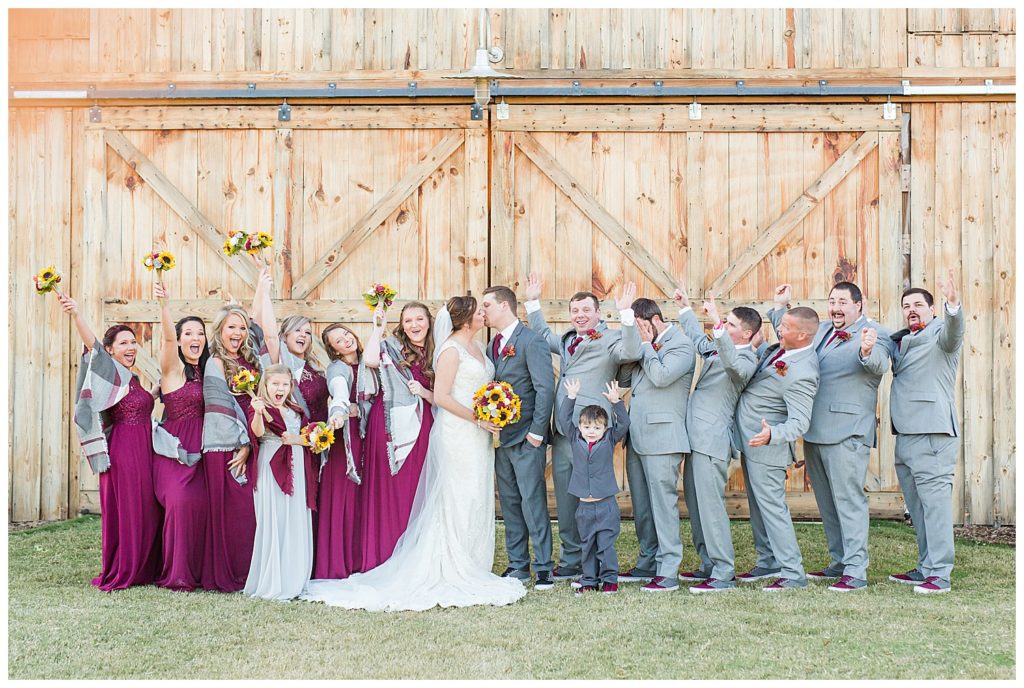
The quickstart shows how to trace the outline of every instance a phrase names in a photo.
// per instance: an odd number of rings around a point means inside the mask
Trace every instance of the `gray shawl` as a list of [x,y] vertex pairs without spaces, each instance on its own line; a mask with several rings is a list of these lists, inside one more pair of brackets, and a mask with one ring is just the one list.
[[389,337],[380,343],[381,352],[378,375],[361,375],[358,380],[360,401],[373,396],[380,390],[383,394],[388,458],[391,475],[397,475],[416,442],[422,423],[424,408],[423,399],[408,390],[407,383],[414,379],[411,372],[398,364],[403,360],[400,341],[393,337]]
[[[216,365],[212,356],[207,362],[203,380],[204,407],[203,452],[233,452],[250,443],[246,417],[241,407],[230,391],[224,373]],[[232,475],[238,483],[244,485],[247,481],[245,475]]]
[[[361,477],[359,476],[352,450],[351,433],[351,424],[347,419],[341,430],[345,448],[347,471],[347,477],[357,484],[361,484]],[[327,379],[328,389],[332,388],[332,381],[339,377],[343,380],[345,390],[351,389],[352,381],[352,372],[349,364],[341,360],[334,360],[327,369]],[[368,399],[361,399],[357,392],[357,398],[356,405],[359,411],[359,436],[365,437],[367,423],[370,407],[373,403]],[[347,417],[351,403],[348,398],[338,399],[332,396],[328,413],[329,418],[341,413]],[[357,372],[357,380],[370,374],[361,360]],[[321,464],[321,470],[326,459],[326,455]]]
[[101,473],[110,468],[107,438],[108,429],[101,414],[118,403],[128,394],[132,373],[108,354],[98,340],[83,354],[76,385],[76,401],[74,418],[83,452],[94,474]]

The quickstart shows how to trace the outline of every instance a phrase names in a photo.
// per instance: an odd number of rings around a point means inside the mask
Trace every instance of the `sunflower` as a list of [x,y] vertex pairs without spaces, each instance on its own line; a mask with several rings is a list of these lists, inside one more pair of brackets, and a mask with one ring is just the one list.
[[509,412],[503,409],[499,411],[497,417],[497,424],[502,425],[507,424],[509,420]]
[[258,241],[261,248],[271,248],[273,245],[273,240],[272,236],[268,233],[264,232],[258,232],[256,236],[257,236]]
[[168,270],[173,268],[176,266],[175,257],[168,251],[161,251],[157,256],[156,260],[159,270]]
[[501,400],[503,395],[501,389],[494,389],[489,393],[487,398],[489,402],[493,403],[497,403]]
[[59,282],[60,278],[56,271],[55,267],[51,265],[46,267],[39,272],[37,276],[37,281],[44,283],[52,281]]

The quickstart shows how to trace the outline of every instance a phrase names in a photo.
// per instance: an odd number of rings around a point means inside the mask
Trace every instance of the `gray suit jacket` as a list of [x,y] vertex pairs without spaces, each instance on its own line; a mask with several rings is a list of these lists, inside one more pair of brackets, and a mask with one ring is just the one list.
[[[623,363],[638,360],[640,353],[640,338],[635,326],[623,327],[619,330],[610,329],[604,321],[600,321],[596,329],[600,336],[596,339],[584,338],[571,357],[568,352],[568,346],[577,334],[572,328],[560,336],[554,333],[547,324],[542,311],[538,310],[529,314],[529,327],[547,342],[550,352],[561,357],[559,376],[556,392],[556,410],[567,396],[561,379],[577,377],[582,382],[572,422],[578,422],[579,410],[588,405],[595,404],[605,409],[610,418],[614,417],[613,409],[603,394],[606,383],[617,378],[618,369]],[[567,437],[571,435],[571,429],[564,426],[555,413],[555,428],[558,433]]]
[[626,434],[630,426],[630,420],[624,404],[621,400],[612,407],[615,421],[591,449],[579,431],[577,425],[579,413],[586,405],[578,404],[566,396],[560,403],[557,414],[564,426],[568,426],[570,431],[568,436],[572,453],[572,470],[567,492],[579,498],[593,497],[598,498],[610,497],[618,493],[619,488],[614,469],[614,447]]
[[[775,354],[777,344],[767,349],[759,362],[757,371],[739,397],[734,426],[737,432],[736,442],[748,461],[785,467],[795,459],[795,441],[807,431],[819,379],[817,357],[812,347],[786,358],[786,373],[782,376],[774,366],[763,364]],[[760,447],[748,447],[748,441],[762,430],[762,418],[767,421],[771,429],[771,439],[768,445]]]
[[893,358],[893,380],[890,399],[890,415],[894,432],[901,434],[929,434],[934,433],[958,436],[959,430],[954,396],[956,376],[964,334],[964,309],[963,304],[954,316],[947,312],[944,319],[934,318],[923,331],[911,336],[906,329],[892,334],[890,353]]
[[685,424],[687,405],[695,364],[694,349],[689,337],[679,327],[672,327],[666,331],[657,352],[650,343],[642,343],[640,361],[626,364],[629,375],[629,384],[632,389],[629,410],[631,430],[627,440],[639,456],[678,453],[688,453],[690,449]]
[[500,437],[502,446],[513,446],[523,441],[529,432],[548,439],[548,430],[554,402],[554,375],[551,357],[547,344],[543,339],[520,322],[514,330],[508,341],[502,343],[502,352],[513,346],[515,356],[498,356],[496,360],[492,354],[493,339],[487,344],[486,353],[495,365],[495,380],[509,382],[521,401],[521,420],[502,429]]
[[[857,438],[864,446],[877,447],[877,390],[882,377],[890,365],[888,342],[891,333],[885,328],[863,316],[843,329],[850,337],[845,343],[837,338],[828,344],[835,331],[830,321],[822,322],[812,344],[818,356],[819,375],[819,388],[814,400],[810,427],[804,435],[804,440],[820,444],[838,444],[849,438]],[[860,357],[861,331],[864,327],[871,327],[878,332],[879,338],[867,360]],[[776,330],[786,309],[778,308],[769,311],[768,316]]]
[[703,358],[703,367],[688,404],[686,415],[686,427],[691,450],[721,460],[729,460],[732,454],[734,416],[738,397],[754,373],[757,365],[757,356],[751,348],[737,349],[727,333],[718,339],[709,339],[704,333],[692,309],[680,315],[680,325],[694,344],[698,354]]

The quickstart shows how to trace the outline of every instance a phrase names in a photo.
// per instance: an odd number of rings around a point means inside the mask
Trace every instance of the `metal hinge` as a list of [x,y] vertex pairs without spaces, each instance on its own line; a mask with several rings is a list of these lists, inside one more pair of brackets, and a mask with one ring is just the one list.
[[905,164],[900,167],[900,176],[901,192],[909,192],[911,183],[911,165]]

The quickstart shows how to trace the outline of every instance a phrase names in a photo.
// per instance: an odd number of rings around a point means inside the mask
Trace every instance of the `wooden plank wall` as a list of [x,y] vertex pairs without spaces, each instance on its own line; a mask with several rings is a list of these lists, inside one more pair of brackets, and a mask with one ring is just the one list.
[[968,322],[958,379],[958,398],[963,440],[954,483],[954,512],[970,523],[1014,523],[1015,485],[1014,382],[1014,287],[1015,225],[1011,189],[1015,189],[1015,103],[920,103],[911,107],[912,172],[910,197],[911,283],[938,293],[938,280],[950,266],[956,271]]
[[[506,50],[502,67],[522,71],[596,70],[732,70],[855,69],[919,67],[1014,67],[1015,17],[1013,10],[934,10],[821,8],[719,9],[657,8],[551,9],[505,8],[490,11],[491,43]],[[194,79],[237,73],[274,72],[290,75],[367,71],[379,73],[463,69],[472,65],[478,38],[477,9],[202,9],[11,10],[10,55],[12,73],[20,76],[74,74],[115,75],[176,74]]]

